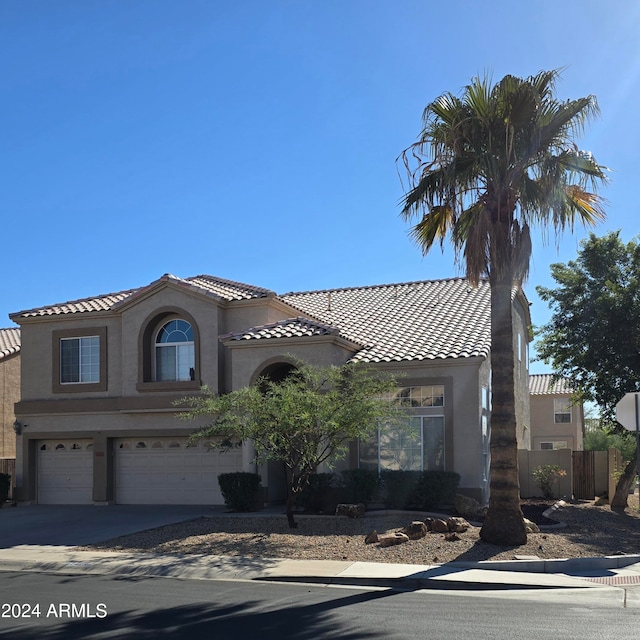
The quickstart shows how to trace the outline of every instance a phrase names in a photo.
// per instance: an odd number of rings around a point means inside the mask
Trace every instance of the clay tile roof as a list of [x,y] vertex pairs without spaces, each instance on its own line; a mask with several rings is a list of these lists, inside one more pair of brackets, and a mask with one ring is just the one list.
[[132,295],[137,290],[135,289],[115,293],[105,294],[94,297],[80,299],[32,309],[10,314],[10,318],[14,319],[44,316],[63,315],[77,313],[83,313],[109,310],[116,304]]
[[339,330],[335,327],[302,317],[296,317],[287,319],[237,332],[230,333],[220,336],[220,340],[225,341],[234,341],[292,337],[320,336],[325,335],[338,334]]
[[12,328],[0,329],[0,360],[20,351],[21,347],[21,342],[20,329],[16,327],[17,328]]
[[560,379],[553,383],[553,374],[533,374],[529,376],[529,387],[531,395],[554,394],[572,394],[573,390],[566,379]]
[[302,312],[339,329],[341,335],[352,341],[366,346],[355,355],[353,360],[367,362],[385,362],[415,360],[429,360],[479,356],[487,357],[490,350],[490,297],[489,284],[483,280],[474,290],[465,279],[451,279],[305,292],[294,292],[281,295],[280,299]]
[[226,300],[239,300],[265,297],[275,295],[273,291],[260,287],[238,282],[215,277],[208,275],[201,275],[188,278],[184,281]]
[[144,287],[51,305],[10,314],[12,319],[80,313],[112,310],[117,305],[133,298],[137,295],[141,294],[160,282],[173,282],[177,284],[226,301],[239,300],[264,297],[276,294],[266,289],[206,275],[202,275],[184,279],[166,273],[158,280]]

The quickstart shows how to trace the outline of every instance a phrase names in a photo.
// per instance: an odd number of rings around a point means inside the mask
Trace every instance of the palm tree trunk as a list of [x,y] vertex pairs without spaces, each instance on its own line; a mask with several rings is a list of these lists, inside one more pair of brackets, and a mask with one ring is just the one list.
[[491,364],[492,398],[490,447],[490,494],[489,507],[480,534],[481,539],[491,544],[513,546],[526,543],[527,536],[520,504],[520,493],[518,471],[515,399],[512,300],[512,277],[495,277],[491,276]]

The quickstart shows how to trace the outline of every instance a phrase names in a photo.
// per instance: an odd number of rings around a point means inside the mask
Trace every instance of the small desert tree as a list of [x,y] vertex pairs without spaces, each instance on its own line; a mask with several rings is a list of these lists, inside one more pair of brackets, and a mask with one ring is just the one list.
[[288,494],[286,508],[289,527],[296,528],[293,511],[298,496],[320,464],[342,458],[347,454],[349,441],[369,437],[381,422],[399,422],[402,415],[384,396],[398,387],[393,377],[357,364],[347,364],[340,367],[318,367],[297,361],[295,370],[282,381],[275,382],[265,378],[259,379],[254,385],[219,396],[204,387],[202,395],[182,401],[190,408],[184,417],[194,420],[206,415],[213,420],[192,434],[190,440],[212,439],[212,446],[224,449],[230,446],[233,439],[252,442],[256,452],[256,462],[279,461],[284,463],[288,472]]

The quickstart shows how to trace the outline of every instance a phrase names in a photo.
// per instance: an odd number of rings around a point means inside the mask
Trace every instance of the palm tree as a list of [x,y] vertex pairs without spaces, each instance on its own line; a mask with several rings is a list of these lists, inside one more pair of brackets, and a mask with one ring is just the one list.
[[426,254],[437,241],[441,245],[450,238],[457,256],[463,255],[467,278],[474,286],[483,278],[488,278],[491,291],[491,357],[492,393],[490,487],[489,509],[479,536],[492,544],[519,545],[527,541],[520,501],[518,474],[514,385],[514,362],[512,296],[527,275],[531,253],[530,227],[536,224],[556,234],[580,221],[589,226],[605,218],[601,199],[595,192],[599,184],[606,181],[605,170],[589,153],[579,151],[573,139],[599,110],[594,96],[560,102],[554,95],[558,71],[544,71],[525,79],[508,75],[492,87],[490,78],[474,78],[459,98],[447,92],[425,107],[420,138],[399,156],[411,182],[402,202],[402,215],[405,220],[419,219],[410,232]]

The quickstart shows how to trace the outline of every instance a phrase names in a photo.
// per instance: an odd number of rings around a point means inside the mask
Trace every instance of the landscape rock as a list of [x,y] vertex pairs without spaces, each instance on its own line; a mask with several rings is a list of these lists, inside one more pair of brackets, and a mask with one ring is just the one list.
[[439,519],[434,519],[431,524],[431,531],[437,533],[448,533],[449,529],[446,521]]
[[425,518],[424,523],[428,532],[432,530],[432,525],[434,518],[430,517],[426,517],[428,518]]
[[461,517],[451,517],[446,521],[449,532],[463,533],[467,531],[471,526],[469,522],[465,519]]
[[457,533],[453,532],[445,535],[444,538],[445,540],[450,542],[457,541],[461,540],[460,536]]
[[408,525],[401,530],[401,532],[408,536],[409,540],[415,540],[420,539],[426,536],[427,532],[427,527],[425,523],[421,521],[414,521]]
[[409,537],[405,534],[400,532],[396,532],[396,533],[379,536],[378,542],[380,547],[386,547],[398,545],[402,544],[409,541]]
[[355,504],[338,504],[336,508],[335,515],[338,516],[346,516],[350,518],[360,518],[364,517],[366,509],[365,505],[362,503]]
[[453,501],[453,506],[458,513],[465,518],[482,517],[486,515],[487,509],[474,499],[462,494],[456,494]]
[[567,504],[564,500],[558,500],[553,506],[543,512],[544,517],[552,519],[554,515],[557,510],[563,507]]
[[540,530],[537,524],[533,523],[533,522],[526,518],[524,518],[525,527],[527,533],[540,533]]
[[373,530],[366,536],[364,540],[365,544],[373,544],[378,542],[379,541],[379,537],[376,530]]

